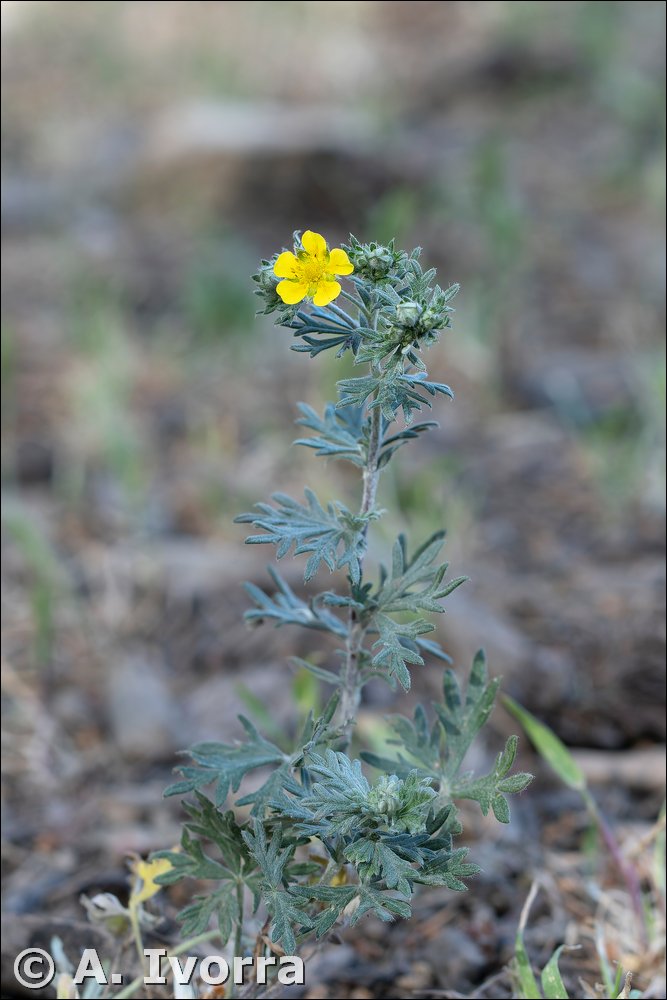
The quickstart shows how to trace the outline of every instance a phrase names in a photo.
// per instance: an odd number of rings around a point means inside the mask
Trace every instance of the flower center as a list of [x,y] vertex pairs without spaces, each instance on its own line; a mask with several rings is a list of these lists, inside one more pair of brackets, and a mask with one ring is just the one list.
[[300,260],[302,280],[310,286],[316,285],[321,281],[326,279],[326,268],[329,261],[321,260],[308,256]]

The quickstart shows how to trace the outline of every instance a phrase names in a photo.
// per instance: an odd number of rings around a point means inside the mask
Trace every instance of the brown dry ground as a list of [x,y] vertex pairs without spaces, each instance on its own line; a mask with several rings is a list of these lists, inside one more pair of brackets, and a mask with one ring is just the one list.
[[[18,942],[59,933],[72,959],[82,945],[80,893],[127,893],[126,854],[169,846],[179,838],[179,804],[161,799],[177,751],[198,738],[232,738],[251,691],[286,728],[296,725],[289,657],[318,651],[310,636],[244,626],[242,579],[265,583],[264,550],[245,548],[231,517],[275,488],[298,493],[305,481],[324,496],[355,496],[354,473],[290,449],[297,398],[321,406],[347,365],[291,353],[288,334],[254,318],[248,273],[300,228],[321,229],[334,243],[349,233],[421,244],[444,280],[462,282],[454,327],[429,359],[432,374],[455,387],[456,402],[437,404],[441,428],[405,450],[383,483],[380,501],[390,511],[371,548],[375,561],[404,524],[415,540],[445,525],[453,574],[471,578],[451,599],[438,636],[462,670],[481,644],[508,692],[547,722],[578,755],[626,851],[636,850],[647,894],[653,892],[655,825],[664,795],[664,140],[664,5],[659,3],[87,3],[3,3],[3,498],[4,910]],[[312,958],[306,995],[313,997],[512,996],[508,964],[521,908],[535,878],[542,888],[526,929],[529,952],[538,969],[562,942],[582,945],[561,961],[573,997],[600,979],[598,950],[633,972],[643,997],[665,996],[660,901],[652,894],[653,939],[642,944],[620,876],[595,840],[579,797],[560,785],[524,745],[522,762],[538,779],[515,805],[509,829],[468,814],[465,839],[484,870],[469,893],[423,892],[412,922],[389,927],[371,922]],[[359,720],[363,741],[381,739],[383,714],[399,706],[387,688],[370,688]],[[514,725],[499,707],[474,763],[483,767]],[[440,669],[433,663],[415,674],[409,702],[438,693]],[[159,900],[167,939],[189,890],[178,887]],[[300,565],[284,563],[287,579],[300,587]]]

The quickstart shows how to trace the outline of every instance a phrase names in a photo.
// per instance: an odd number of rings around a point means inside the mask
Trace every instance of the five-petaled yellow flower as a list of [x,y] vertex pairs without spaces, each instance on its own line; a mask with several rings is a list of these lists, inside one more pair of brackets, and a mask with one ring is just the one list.
[[286,304],[295,304],[310,296],[315,306],[325,306],[335,299],[342,291],[340,283],[336,279],[336,275],[350,275],[354,269],[344,249],[329,250],[326,242],[320,234],[308,230],[301,235],[301,248],[295,253],[284,251],[278,257],[274,266],[274,274],[282,279],[277,286],[277,293]]

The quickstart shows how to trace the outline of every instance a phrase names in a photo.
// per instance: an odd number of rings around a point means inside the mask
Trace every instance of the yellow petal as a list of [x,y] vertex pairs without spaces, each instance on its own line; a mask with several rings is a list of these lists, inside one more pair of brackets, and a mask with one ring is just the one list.
[[335,299],[340,293],[342,289],[340,283],[336,281],[324,281],[319,283],[316,291],[313,297],[313,303],[317,306],[325,306]]
[[354,268],[348,257],[347,253],[342,249],[339,248],[331,250],[328,269],[331,273],[339,275],[347,275],[352,273]]
[[330,881],[330,885],[335,886],[345,886],[349,881],[345,865],[341,865]]
[[318,258],[324,258],[327,252],[327,244],[323,237],[319,234],[308,230],[303,233],[301,237],[301,241],[303,248],[310,256]]
[[131,901],[134,905],[146,901],[156,895],[162,887],[155,883],[155,878],[171,870],[172,866],[171,862],[165,858],[160,858],[150,861],[138,860],[132,867],[137,880],[131,894]]
[[277,277],[284,278],[294,278],[296,275],[296,269],[298,265],[297,259],[293,253],[288,251],[284,251],[277,258],[274,265],[274,273]]
[[283,302],[287,304],[295,304],[303,300],[308,293],[308,286],[300,282],[292,280],[282,280],[277,285],[276,290]]

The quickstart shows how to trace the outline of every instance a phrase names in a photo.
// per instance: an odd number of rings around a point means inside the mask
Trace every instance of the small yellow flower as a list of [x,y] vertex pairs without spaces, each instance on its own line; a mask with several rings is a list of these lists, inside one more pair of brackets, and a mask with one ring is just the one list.
[[130,905],[136,905],[150,899],[158,893],[163,887],[154,881],[157,877],[171,870],[172,866],[171,862],[165,858],[161,858],[149,862],[141,859],[136,860],[132,866],[132,870],[137,879],[131,894]]
[[322,307],[327,305],[339,295],[342,289],[340,284],[336,279],[336,275],[350,275],[354,269],[345,251],[340,248],[329,251],[326,241],[320,234],[307,230],[301,237],[301,248],[295,253],[284,251],[278,257],[274,266],[274,274],[282,279],[277,286],[277,293],[286,304],[295,304],[307,297],[312,297],[314,305]]
[[334,887],[343,886],[349,883],[349,879],[347,869],[345,865],[341,865],[330,880],[330,885]]

